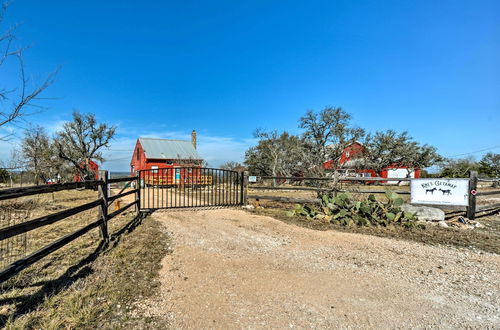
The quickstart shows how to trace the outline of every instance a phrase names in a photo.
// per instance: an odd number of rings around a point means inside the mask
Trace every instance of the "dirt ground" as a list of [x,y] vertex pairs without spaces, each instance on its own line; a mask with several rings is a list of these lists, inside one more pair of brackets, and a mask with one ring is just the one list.
[[441,328],[500,328],[500,258],[497,254],[431,245],[352,233],[313,230],[288,224],[272,218],[232,209],[155,212],[152,216],[163,224],[166,232],[173,237],[173,253],[164,258],[160,275],[162,286],[156,298],[144,304],[145,313],[168,318],[173,328]]
[[469,226],[462,225],[458,226],[456,222],[460,213],[455,216],[451,214],[447,222],[450,226],[446,228],[439,227],[436,222],[426,223],[425,229],[415,228],[410,230],[400,226],[345,226],[337,224],[333,224],[319,220],[311,220],[301,216],[288,217],[287,212],[293,209],[294,204],[273,202],[261,202],[262,207],[249,210],[247,211],[258,215],[269,216],[289,224],[317,230],[331,230],[377,236],[401,240],[405,240],[424,243],[430,245],[442,245],[475,250],[500,254],[500,215],[498,212],[487,216],[481,216],[476,219],[482,225],[481,228],[468,229]]

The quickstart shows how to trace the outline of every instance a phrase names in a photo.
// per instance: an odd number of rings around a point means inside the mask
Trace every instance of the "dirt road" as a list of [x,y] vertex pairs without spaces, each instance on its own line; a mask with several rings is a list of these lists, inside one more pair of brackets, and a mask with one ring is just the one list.
[[500,327],[500,257],[496,255],[394,240],[364,235],[311,230],[286,224],[272,218],[253,215],[240,210],[221,209],[177,212],[168,211],[156,212],[153,216],[161,222],[174,238],[174,252],[164,259],[161,274],[162,287],[155,300],[148,303],[148,312],[170,318],[173,328],[215,328],[219,329],[254,328],[494,328]]

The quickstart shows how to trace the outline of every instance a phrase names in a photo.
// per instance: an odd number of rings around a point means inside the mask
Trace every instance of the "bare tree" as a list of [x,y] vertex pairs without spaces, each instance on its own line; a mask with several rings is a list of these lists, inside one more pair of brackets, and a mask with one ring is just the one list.
[[54,140],[55,147],[60,158],[71,163],[83,179],[94,179],[94,174],[89,167],[90,160],[104,161],[101,150],[104,147],[108,147],[110,141],[113,137],[117,128],[103,123],[98,124],[93,114],[81,114],[76,111],[73,114],[73,121],[64,124],[63,129],[56,133],[56,137]]
[[26,169],[34,174],[35,178],[35,183],[46,182],[50,176],[50,172],[52,161],[50,140],[43,127],[39,126],[35,126],[25,131],[25,135],[21,143],[21,147]]
[[235,171],[242,172],[246,170],[245,166],[238,162],[233,161],[229,161],[225,163],[219,166],[221,167],[219,168],[223,169]]
[[247,150],[245,157],[245,164],[249,167],[249,171],[255,175],[287,176],[291,176],[296,173],[303,171],[304,165],[303,161],[306,156],[307,152],[300,137],[292,135],[287,132],[279,133],[277,131],[265,132],[258,130],[254,134],[259,140],[257,145]]
[[[0,67],[13,67],[18,71],[19,77],[17,81],[13,81],[10,85],[4,81],[0,84],[0,127],[9,123],[14,123],[26,116],[32,114],[42,107],[34,102],[40,99],[40,94],[50,86],[53,82],[58,70],[49,75],[39,84],[34,84],[27,76],[23,59],[23,55],[27,47],[18,47],[14,46],[16,26],[5,29],[3,27],[4,19],[9,5],[9,1],[0,1],[0,28],[5,31],[0,33]],[[9,135],[0,137],[0,140],[6,140],[11,134]]]
[[305,129],[303,135],[304,141],[310,151],[307,159],[310,163],[308,172],[313,172],[317,175],[322,175],[323,163],[331,159],[334,164],[338,164],[343,151],[347,147],[364,136],[364,130],[350,125],[351,116],[341,108],[325,107],[322,111],[316,112],[309,110],[299,121],[299,127]]

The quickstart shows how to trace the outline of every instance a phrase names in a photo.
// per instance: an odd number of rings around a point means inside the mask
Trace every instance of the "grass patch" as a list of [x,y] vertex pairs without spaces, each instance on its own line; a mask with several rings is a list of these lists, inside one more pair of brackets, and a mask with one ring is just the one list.
[[293,208],[293,205],[283,206],[278,206],[274,202],[273,207],[259,208],[248,211],[255,214],[269,216],[281,221],[291,224],[315,230],[331,230],[372,235],[374,236],[400,239],[425,243],[435,245],[443,245],[476,249],[488,252],[500,254],[500,219],[497,217],[484,218],[480,219],[481,223],[485,224],[486,228],[481,228],[469,230],[450,228],[442,228],[435,226],[428,225],[425,229],[414,228],[408,229],[398,226],[390,226],[386,227],[376,226],[347,226],[337,225],[317,220],[310,220],[305,217],[294,216],[290,217],[286,216],[287,211]]
[[[162,226],[150,217],[136,218],[133,209],[111,220],[108,226],[112,239],[107,247],[102,246],[98,227],[97,228],[36,263],[1,285],[0,296],[0,325],[9,329],[36,328],[46,329],[65,328],[163,328],[167,325],[163,320],[152,317],[145,317],[135,310],[134,303],[152,297],[159,284],[157,276],[163,257],[170,251],[169,236],[162,231]],[[64,235],[84,226],[88,222],[95,221],[97,214],[96,210],[91,210],[54,224],[29,233],[28,241],[30,245],[29,250],[43,246]],[[65,196],[56,196],[55,202],[43,204],[35,212],[42,213],[51,209],[65,208],[81,204],[95,198],[95,192],[75,192]]]

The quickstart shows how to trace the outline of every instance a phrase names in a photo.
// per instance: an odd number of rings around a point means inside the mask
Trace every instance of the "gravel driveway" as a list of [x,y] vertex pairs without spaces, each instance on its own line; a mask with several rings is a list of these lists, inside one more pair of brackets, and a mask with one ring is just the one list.
[[221,209],[192,211],[163,211],[152,214],[174,238],[173,254],[164,258],[161,274],[162,286],[155,300],[148,303],[148,313],[164,316],[170,319],[174,328],[212,328],[223,329],[248,328],[500,328],[499,291],[500,259],[498,255],[422,244],[357,234],[311,230],[287,224],[269,217],[253,215],[241,210]]

